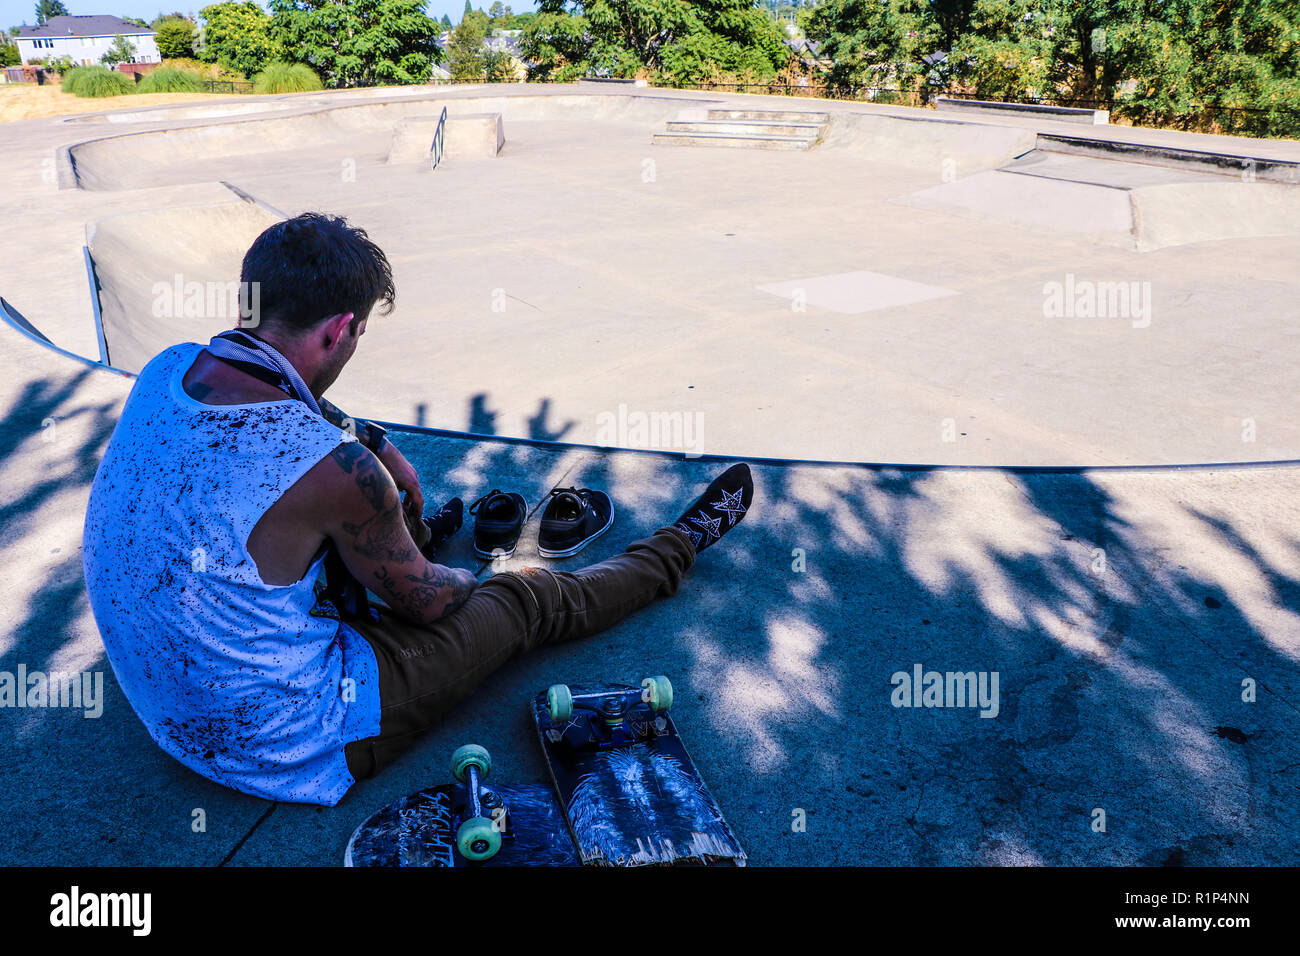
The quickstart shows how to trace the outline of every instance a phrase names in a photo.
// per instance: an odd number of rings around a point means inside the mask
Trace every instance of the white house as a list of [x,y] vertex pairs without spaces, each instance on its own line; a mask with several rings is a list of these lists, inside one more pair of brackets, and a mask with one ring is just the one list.
[[68,55],[77,65],[96,65],[109,50],[117,35],[125,36],[137,51],[133,62],[148,63],[160,62],[160,57],[154,38],[154,31],[111,15],[63,15],[49,18],[45,24],[37,26],[21,26],[15,39],[23,64],[35,59],[48,60]]

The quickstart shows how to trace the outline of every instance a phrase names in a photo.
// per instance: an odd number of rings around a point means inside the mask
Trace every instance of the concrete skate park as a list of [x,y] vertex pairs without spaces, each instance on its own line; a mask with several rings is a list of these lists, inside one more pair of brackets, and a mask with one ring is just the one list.
[[[447,779],[446,758],[461,742],[487,745],[503,783],[545,779],[525,702],[547,684],[673,677],[677,724],[753,864],[1287,864],[1300,851],[1300,748],[1293,735],[1300,697],[1300,423],[1293,411],[1299,342],[1300,144],[1139,129],[1057,114],[953,106],[941,109],[582,84],[382,89],[240,99],[8,123],[3,218],[15,227],[0,270],[5,412],[0,546],[9,572],[0,671],[102,672],[102,715],[59,708],[0,709],[3,864],[338,865],[352,828],[391,799]],[[136,371],[161,348],[231,327],[234,316],[184,302],[191,282],[208,291],[237,280],[241,254],[267,224],[308,209],[340,214],[369,231],[395,266],[397,309],[375,318],[330,398],[351,414],[383,420],[422,476],[428,501],[516,489],[539,509],[550,487],[576,484],[608,490],[619,515],[614,530],[558,569],[599,561],[673,517],[728,460],[751,460],[758,490],[746,524],[701,558],[680,592],[605,634],[510,663],[395,764],[330,808],[268,803],[206,782],[155,747],[116,686],[85,598],[79,542],[88,487]],[[892,675],[922,669],[999,674],[997,714],[959,707],[894,707]],[[512,560],[475,560],[467,526],[440,558],[487,576],[537,560],[534,515]],[[432,170],[427,148],[445,106],[444,155]]]

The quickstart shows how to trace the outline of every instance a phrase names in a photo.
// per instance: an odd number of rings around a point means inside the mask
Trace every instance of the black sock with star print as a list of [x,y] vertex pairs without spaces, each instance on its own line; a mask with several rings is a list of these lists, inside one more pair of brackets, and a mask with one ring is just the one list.
[[692,540],[697,554],[719,540],[721,536],[741,521],[752,503],[754,487],[748,464],[740,463],[730,468],[712,482],[705,491],[683,514],[673,527],[685,533]]

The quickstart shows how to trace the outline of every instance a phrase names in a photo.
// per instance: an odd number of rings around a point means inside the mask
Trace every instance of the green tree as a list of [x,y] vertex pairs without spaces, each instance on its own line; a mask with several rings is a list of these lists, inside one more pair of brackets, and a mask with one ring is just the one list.
[[448,15],[444,13],[440,21],[441,26],[445,29],[449,30],[454,26]]
[[544,17],[578,16],[585,19],[590,42],[585,58],[593,70],[616,76],[629,76],[646,69],[682,78],[716,72],[744,72],[770,76],[790,59],[782,28],[751,0],[586,0],[574,3],[570,13],[564,0],[540,0],[538,18],[527,27],[541,41],[552,33],[569,33],[571,28],[557,31],[558,21],[549,20],[539,26]]
[[159,25],[169,20],[182,20],[188,22],[193,23],[193,17],[185,13],[179,11],[175,11],[170,13],[161,13],[148,25],[153,29],[157,29]]
[[155,27],[155,42],[162,58],[170,58],[192,57],[196,33],[194,27],[188,20],[171,18],[161,21]]
[[62,0],[37,0],[35,11],[37,25],[44,25],[50,17],[70,15]]
[[[1291,0],[1084,0],[828,0],[800,14],[800,25],[833,61],[830,79],[837,84],[898,84],[929,89],[957,88],[989,99],[1037,99],[1106,103],[1136,119],[1207,129],[1202,106],[1222,107],[1213,119],[1239,133],[1298,135],[1300,122],[1293,111],[1300,102],[1300,8]],[[936,53],[947,54],[940,65]]]
[[891,0],[887,3],[870,0],[827,0],[806,15],[802,23],[807,38],[822,44],[822,54],[834,61],[828,79],[836,87],[867,86],[910,88],[918,86],[928,69],[923,57],[942,48],[943,32],[931,5],[923,0]]
[[0,67],[11,66],[15,66],[21,64],[21,58],[16,44],[9,42],[7,36],[2,40],[0,40]]
[[486,50],[484,54],[484,66],[485,76],[488,82],[505,82],[515,79],[513,59],[510,54],[504,51]]
[[589,72],[592,43],[586,18],[565,13],[543,12],[532,18],[523,26],[519,44],[522,55],[530,62],[529,79],[542,81],[551,80],[565,82],[585,75]]
[[285,52],[287,59],[309,65],[330,88],[426,82],[441,53],[434,41],[439,33],[438,24],[424,13],[424,0],[270,0],[272,38]]
[[452,32],[447,45],[445,66],[453,79],[480,79],[486,75],[487,60],[484,42],[488,27],[488,17],[480,11],[468,10],[461,22]]
[[246,76],[251,76],[261,71],[266,64],[278,58],[278,50],[270,34],[271,20],[257,3],[247,0],[229,0],[202,8],[199,12],[201,24],[194,46],[196,57],[203,62],[217,63]]
[[108,66],[114,66],[121,63],[130,63],[135,61],[137,53],[134,46],[124,35],[116,35],[107,52],[100,58],[100,62]]
[[1121,83],[1134,89],[1120,99],[1121,111],[1140,119],[1151,118],[1175,125],[1188,126],[1200,123],[1202,105],[1247,110],[1236,115],[1217,111],[1212,118],[1238,132],[1256,135],[1300,136],[1300,118],[1293,111],[1300,107],[1300,7],[1282,0],[1245,0],[1233,4],[1203,0],[1128,0],[1112,10],[1098,4],[1087,4],[1103,34],[1098,38],[1101,85],[1111,95]]

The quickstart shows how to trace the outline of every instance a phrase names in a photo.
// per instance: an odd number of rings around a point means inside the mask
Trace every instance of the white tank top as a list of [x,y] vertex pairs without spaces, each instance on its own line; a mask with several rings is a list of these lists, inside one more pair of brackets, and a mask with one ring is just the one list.
[[334,805],[353,783],[343,753],[344,743],[379,734],[378,672],[372,647],[351,628],[340,628],[332,605],[316,599],[314,587],[324,556],[320,554],[300,582],[286,586],[264,584],[245,544],[255,524],[288,488],[340,444],[356,439],[295,400],[220,406],[203,404],[186,393],[180,382],[204,346],[190,342],[162,351],[140,372],[92,484],[83,537],[84,573],[92,610],[118,683],[155,741],[181,763],[219,783],[263,798]]

